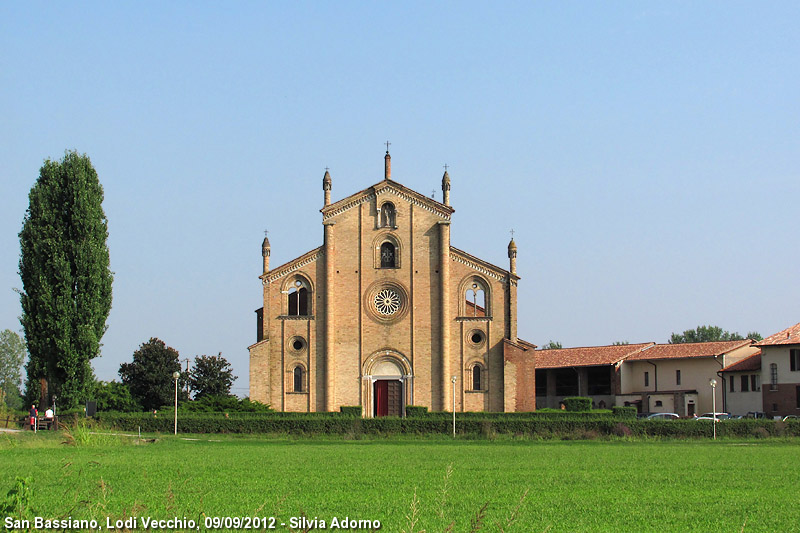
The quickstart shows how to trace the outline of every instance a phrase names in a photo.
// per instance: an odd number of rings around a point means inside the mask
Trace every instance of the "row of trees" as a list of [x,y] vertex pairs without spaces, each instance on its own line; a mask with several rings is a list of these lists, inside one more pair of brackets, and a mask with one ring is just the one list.
[[733,341],[748,339],[759,341],[764,339],[758,332],[752,331],[743,336],[736,332],[729,332],[717,326],[699,326],[693,330],[687,330],[682,333],[672,333],[669,342],[671,344],[693,343],[700,342]]
[[[763,338],[758,332],[752,331],[743,336],[736,332],[729,332],[718,326],[699,326],[692,330],[687,330],[682,333],[672,333],[668,342],[670,344],[728,341],[732,341],[750,339],[757,341],[763,340]],[[562,343],[551,340],[541,348],[544,349],[559,349],[563,348]],[[629,341],[615,341],[612,345],[628,345]]]
[[[152,338],[133,353],[133,362],[121,364],[119,372],[122,382],[114,381],[106,382],[93,380],[85,388],[84,400],[96,400],[100,410],[134,411],[159,409],[174,402],[174,371],[180,372],[179,384],[179,395],[182,402],[191,398],[195,401],[208,403],[208,399],[213,397],[215,403],[231,404],[220,399],[232,398],[231,389],[233,382],[237,379],[228,361],[220,353],[216,356],[199,355],[195,357],[192,369],[187,372],[180,371],[179,353],[159,339]],[[10,408],[19,410],[23,408],[22,383],[22,368],[26,352],[25,342],[20,335],[10,330],[0,331],[0,405],[4,404]]]
[[[173,373],[180,372],[178,380],[179,397],[186,400],[191,392],[195,400],[202,400],[208,397],[229,397],[233,381],[238,378],[233,375],[232,367],[222,355],[212,356],[203,355],[195,357],[192,369],[187,372],[181,372],[179,357],[179,353],[159,339],[152,338],[133,353],[133,362],[121,364],[119,372],[122,382],[116,387],[123,386],[128,389],[131,399],[146,410],[153,410],[172,403],[175,395]],[[135,410],[121,407],[114,410]]]

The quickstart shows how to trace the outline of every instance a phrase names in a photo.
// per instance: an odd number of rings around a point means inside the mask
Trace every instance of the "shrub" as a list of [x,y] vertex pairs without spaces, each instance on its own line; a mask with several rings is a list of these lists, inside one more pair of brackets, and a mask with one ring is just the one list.
[[409,405],[405,408],[407,417],[419,417],[424,416],[428,414],[428,408],[425,406],[417,406]]
[[615,424],[612,430],[612,434],[619,437],[629,437],[633,434],[630,428],[624,424],[620,422]]
[[[256,401],[252,401],[248,398],[239,399],[235,396],[229,395],[206,395],[196,400],[183,402],[179,406],[179,414],[185,412],[229,412],[227,413],[242,412],[252,413],[261,412],[272,412],[271,407]],[[167,406],[160,410],[166,413],[175,411],[172,406]]]
[[358,405],[359,406],[340,406],[340,411],[342,415],[350,416],[361,417],[363,411],[362,406]]
[[637,412],[636,407],[630,406],[612,406],[612,412],[615,417],[624,418],[636,418]]
[[566,397],[563,401],[567,411],[572,412],[581,412],[590,411],[591,409],[592,402],[591,398],[585,397]]

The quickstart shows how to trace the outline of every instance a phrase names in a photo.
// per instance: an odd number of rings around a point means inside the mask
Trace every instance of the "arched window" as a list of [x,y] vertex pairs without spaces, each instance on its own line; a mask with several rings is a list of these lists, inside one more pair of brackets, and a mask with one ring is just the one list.
[[396,213],[394,205],[390,202],[385,202],[381,207],[381,227],[396,228]]
[[288,292],[288,316],[306,316],[310,315],[310,292],[303,281],[299,280],[296,280]]
[[483,370],[481,365],[477,364],[472,367],[472,390],[476,391],[483,390]]
[[294,368],[293,373],[293,392],[304,392],[304,370],[302,366],[299,365]]
[[390,242],[385,242],[381,244],[380,251],[380,260],[381,268],[393,268],[397,266],[396,259],[396,249],[394,244]]
[[467,306],[467,316],[486,316],[486,312],[485,291],[482,285],[476,281],[473,281],[468,287],[466,294]]
[[468,318],[492,318],[492,290],[488,281],[478,274],[474,273],[465,277],[459,284],[459,295],[458,316]]

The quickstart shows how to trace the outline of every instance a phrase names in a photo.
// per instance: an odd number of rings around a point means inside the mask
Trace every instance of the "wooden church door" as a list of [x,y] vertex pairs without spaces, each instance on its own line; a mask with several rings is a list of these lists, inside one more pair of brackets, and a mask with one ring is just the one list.
[[379,380],[374,383],[374,393],[375,411],[374,415],[377,417],[384,416],[402,416],[402,382],[395,380]]

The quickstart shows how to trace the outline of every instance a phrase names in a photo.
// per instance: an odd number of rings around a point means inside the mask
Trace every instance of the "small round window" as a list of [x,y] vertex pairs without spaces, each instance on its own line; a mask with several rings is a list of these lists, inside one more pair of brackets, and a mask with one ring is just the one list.
[[299,352],[303,351],[306,347],[306,343],[304,339],[300,337],[294,337],[289,340],[289,347],[292,351]]
[[480,345],[484,343],[485,339],[485,335],[482,331],[478,330],[471,330],[468,335],[469,342],[475,345]]

